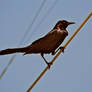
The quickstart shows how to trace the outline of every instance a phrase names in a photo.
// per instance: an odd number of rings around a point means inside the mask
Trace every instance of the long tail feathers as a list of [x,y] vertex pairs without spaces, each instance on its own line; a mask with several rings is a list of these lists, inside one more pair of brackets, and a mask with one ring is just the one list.
[[0,51],[0,55],[3,55],[16,53],[23,53],[29,50],[27,49],[29,48],[10,48],[12,49],[8,49],[2,50]]

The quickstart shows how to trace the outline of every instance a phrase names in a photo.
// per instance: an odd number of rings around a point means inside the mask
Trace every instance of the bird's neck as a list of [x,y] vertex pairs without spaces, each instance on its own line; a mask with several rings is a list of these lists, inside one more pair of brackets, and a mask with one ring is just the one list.
[[64,35],[67,36],[68,34],[67,30],[62,28],[63,29],[57,28],[57,32],[61,32],[62,34],[62,31]]
[[54,29],[66,30],[66,28],[62,27],[55,27]]
[[60,29],[62,30],[66,30],[66,28],[61,27]]

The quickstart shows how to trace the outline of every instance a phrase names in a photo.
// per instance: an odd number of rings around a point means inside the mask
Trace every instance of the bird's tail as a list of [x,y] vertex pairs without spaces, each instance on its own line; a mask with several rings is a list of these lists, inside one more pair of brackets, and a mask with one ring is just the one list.
[[16,53],[23,53],[27,51],[29,49],[26,47],[22,48],[14,48],[2,50],[0,51],[0,55],[3,55]]

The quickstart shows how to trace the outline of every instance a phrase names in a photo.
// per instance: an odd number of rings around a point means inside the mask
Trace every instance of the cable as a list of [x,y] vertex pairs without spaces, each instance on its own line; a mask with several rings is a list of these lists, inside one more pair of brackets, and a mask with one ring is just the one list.
[[29,26],[25,32],[22,39],[21,40],[19,44],[20,45],[24,42],[24,38],[25,39],[32,28],[32,27],[35,23],[35,22],[41,11],[46,2],[46,0],[43,0],[43,1],[40,6],[37,12]]
[[55,7],[59,0],[55,0],[53,4],[51,6],[49,10],[48,8],[48,10],[44,15],[40,21],[39,23],[34,29],[31,33],[27,40],[26,41],[32,40],[31,39],[33,35],[31,34],[33,34],[37,31],[34,30],[38,30],[38,28],[42,25],[43,21],[45,21],[47,17],[48,17]]
[[5,67],[0,75],[0,79],[1,79],[7,70],[9,66],[10,66],[14,59],[15,59],[16,55],[13,55],[6,67]]

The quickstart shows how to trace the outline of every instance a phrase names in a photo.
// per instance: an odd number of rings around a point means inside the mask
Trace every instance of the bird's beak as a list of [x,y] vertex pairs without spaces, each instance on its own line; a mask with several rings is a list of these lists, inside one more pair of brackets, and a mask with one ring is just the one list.
[[73,24],[75,24],[75,22],[68,22],[68,25]]

